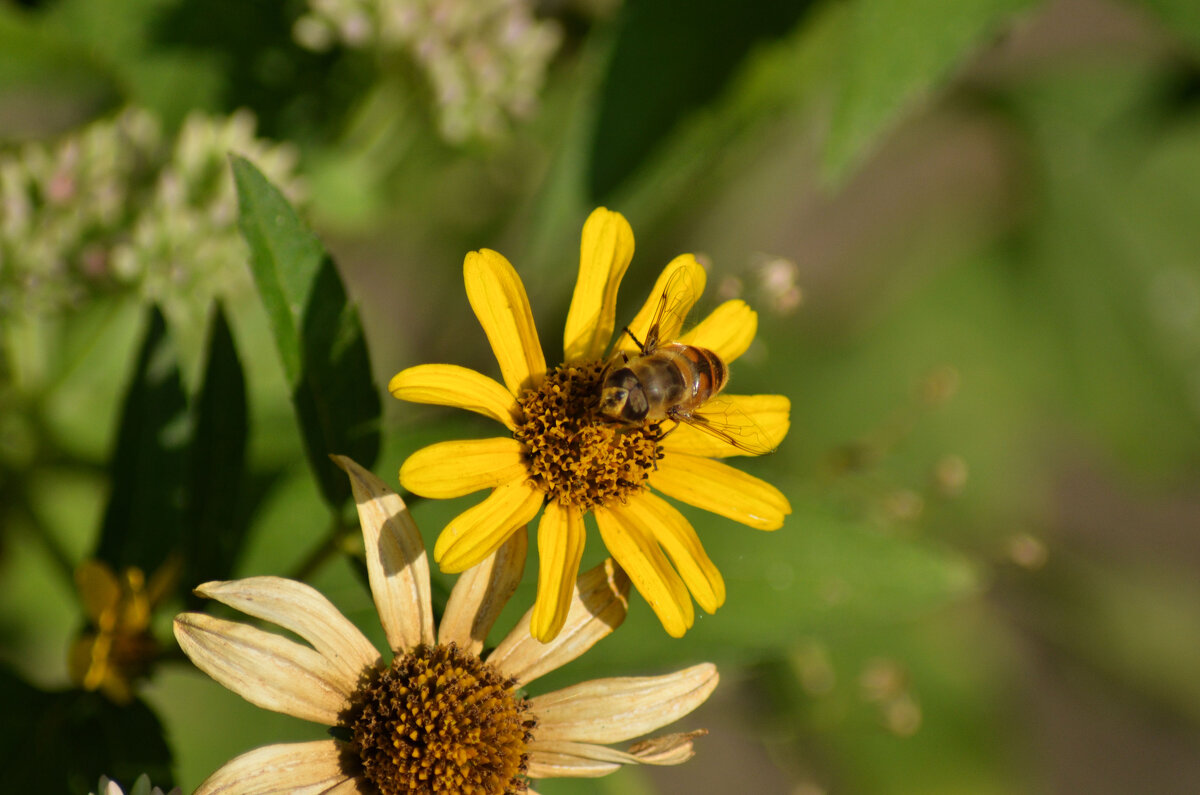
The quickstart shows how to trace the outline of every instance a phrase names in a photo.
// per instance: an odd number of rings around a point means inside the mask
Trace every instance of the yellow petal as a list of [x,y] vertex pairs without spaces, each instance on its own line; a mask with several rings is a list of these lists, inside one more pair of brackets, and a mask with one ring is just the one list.
[[682,637],[694,621],[694,610],[687,588],[657,544],[645,531],[629,522],[627,516],[602,507],[593,510],[604,543],[614,558],[628,574],[634,585],[657,615],[665,630],[673,637]]
[[434,642],[432,603],[428,560],[421,535],[403,500],[372,473],[345,456],[330,456],[349,475],[362,529],[369,582],[380,620],[392,650],[407,650],[419,644]]
[[[708,275],[692,254],[684,254],[673,259],[660,274],[648,299],[628,327],[629,331],[643,344],[660,308],[664,303],[667,308],[660,319],[658,334],[661,342],[674,342],[679,335],[687,314],[704,289]],[[614,346],[614,351],[637,351],[638,347],[629,334],[622,334]],[[681,270],[686,272],[677,275]]]
[[464,265],[464,278],[468,299],[487,336],[500,367],[504,382],[512,395],[520,395],[522,390],[538,384],[545,372],[546,366],[525,288],[512,265],[500,253],[487,249],[468,253]]
[[226,763],[201,784],[193,795],[238,795],[295,792],[312,792],[327,793],[352,778],[343,768],[344,744],[327,739],[308,742],[270,745],[247,752]]
[[553,640],[561,630],[567,616],[584,548],[586,532],[581,510],[573,507],[564,508],[554,501],[549,501],[537,530],[539,561],[537,593],[531,621],[531,634],[544,644]]
[[496,420],[513,431],[521,420],[521,411],[513,396],[503,385],[484,375],[464,367],[446,364],[429,364],[408,368],[395,375],[389,383],[389,392],[397,398],[411,402],[450,406],[475,412]]
[[501,611],[520,583],[523,574],[528,544],[528,533],[517,530],[497,551],[482,562],[464,572],[457,580],[450,594],[439,629],[438,643],[445,645],[454,642],[467,654],[478,655],[482,650],[489,633]]
[[624,216],[601,207],[593,211],[584,224],[581,243],[579,274],[565,325],[564,342],[564,360],[568,362],[596,359],[602,356],[612,336],[615,323],[616,299],[619,285],[634,253],[634,240],[632,230]]
[[615,506],[610,509],[621,515],[627,524],[642,528],[653,537],[669,557],[698,604],[708,613],[714,613],[725,601],[725,585],[718,569],[707,555],[693,528],[683,515],[664,500],[646,491],[631,499],[624,506]]
[[663,450],[705,457],[726,457],[736,455],[757,455],[774,450],[782,441],[790,428],[790,401],[784,395],[727,395],[721,394],[707,401],[699,411],[706,423],[737,442],[739,447],[701,427],[684,423],[669,431],[662,440]]
[[495,666],[503,676],[513,678],[517,687],[523,687],[537,678],[577,658],[623,623],[627,613],[630,581],[625,572],[610,558],[584,573],[578,578],[567,618],[562,630],[552,642],[543,644],[532,637],[530,629],[533,610],[528,611],[488,658],[488,663]]
[[781,527],[785,516],[791,513],[790,503],[780,491],[768,483],[718,461],[677,453],[670,453],[660,460],[658,469],[650,474],[649,483],[653,488],[684,502],[759,529],[772,530]]
[[656,730],[685,716],[702,704],[716,688],[719,678],[716,667],[709,662],[661,676],[612,678],[588,681],[531,699],[530,706],[538,721],[536,735],[539,741],[554,740],[600,743],[622,742]]
[[181,648],[194,664],[223,686],[259,707],[329,726],[336,725],[357,684],[357,678],[347,675],[320,653],[307,646],[244,624],[228,621],[199,613],[182,613],[175,618],[174,631]]
[[406,460],[400,469],[399,482],[409,491],[428,498],[445,499],[462,496],[486,488],[493,488],[503,483],[520,478],[526,473],[521,444],[511,437],[455,441],[434,444],[417,451]]
[[461,572],[481,562],[503,544],[515,530],[531,520],[542,505],[544,493],[522,477],[499,486],[484,501],[462,513],[448,524],[437,539],[434,554],[443,571],[449,573]]
[[715,353],[727,364],[731,363],[745,352],[753,341],[757,330],[757,313],[740,299],[732,299],[721,304],[702,321],[678,340],[686,344],[709,349]]

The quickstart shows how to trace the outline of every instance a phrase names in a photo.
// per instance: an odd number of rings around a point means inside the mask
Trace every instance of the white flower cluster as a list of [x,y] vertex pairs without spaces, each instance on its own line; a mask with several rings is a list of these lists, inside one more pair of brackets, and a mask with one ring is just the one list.
[[50,311],[70,307],[96,293],[131,289],[185,316],[204,312],[210,299],[246,280],[246,248],[238,233],[236,193],[227,163],[230,151],[248,157],[294,199],[301,197],[294,150],[255,138],[255,119],[247,110],[219,119],[193,113],[173,141],[164,135],[160,121],[147,110],[131,108],[69,134],[57,143],[34,141],[0,153],[0,311]]
[[441,134],[451,142],[493,137],[505,129],[509,119],[527,116],[535,108],[548,62],[560,43],[561,31],[554,22],[534,19],[529,0],[309,0],[309,12],[297,21],[293,33],[300,45],[319,51],[339,42],[347,47],[405,51],[416,63],[431,84],[437,107]]

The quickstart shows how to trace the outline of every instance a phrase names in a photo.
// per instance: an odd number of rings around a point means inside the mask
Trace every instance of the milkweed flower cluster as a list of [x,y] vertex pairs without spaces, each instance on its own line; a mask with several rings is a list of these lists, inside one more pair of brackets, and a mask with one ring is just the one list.
[[273,144],[256,137],[254,115],[244,110],[222,118],[197,113],[188,117],[175,137],[166,135],[158,118],[145,109],[129,108],[112,117],[96,121],[52,144],[36,141],[0,152],[0,311],[51,311],[72,306],[99,292],[133,289],[148,299],[163,303],[168,314],[183,319],[202,317],[211,296],[248,288],[245,245],[238,232],[236,192],[226,162],[231,150],[250,158],[295,200],[303,198],[303,185],[295,174],[296,154],[291,146]]
[[403,52],[416,63],[431,86],[442,135],[451,142],[493,137],[507,128],[510,119],[526,117],[535,108],[548,62],[560,44],[561,32],[554,22],[535,19],[529,0],[309,0],[308,12],[295,25],[294,36],[301,45],[319,51],[338,42],[348,47]]

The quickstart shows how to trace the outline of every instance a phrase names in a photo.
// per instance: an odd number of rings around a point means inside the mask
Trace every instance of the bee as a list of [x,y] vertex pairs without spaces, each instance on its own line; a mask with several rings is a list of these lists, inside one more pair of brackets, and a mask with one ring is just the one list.
[[[630,427],[645,426],[669,420],[676,424],[667,433],[684,423],[719,439],[747,453],[756,455],[770,452],[774,449],[765,433],[751,418],[727,400],[715,399],[729,382],[728,367],[718,354],[706,348],[664,339],[664,334],[678,333],[696,296],[688,269],[684,266],[672,274],[663,290],[644,340],[638,340],[627,326],[623,331],[637,347],[638,353],[619,351],[612,356],[601,375],[597,412],[607,420]],[[707,403],[711,410],[700,411]]]

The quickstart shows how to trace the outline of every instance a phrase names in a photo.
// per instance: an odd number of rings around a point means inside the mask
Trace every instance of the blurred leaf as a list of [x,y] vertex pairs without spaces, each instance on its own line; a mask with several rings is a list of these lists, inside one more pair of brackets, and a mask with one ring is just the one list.
[[134,374],[127,390],[122,409],[116,445],[110,464],[112,489],[106,509],[96,556],[118,570],[135,565],[147,573],[156,570],[176,545],[182,525],[184,502],[183,484],[191,429],[175,350],[167,336],[164,318],[156,307],[152,308]]
[[1194,49],[1200,50],[1200,5],[1192,0],[1133,0],[1133,4],[1149,9],[1178,36]]
[[147,36],[154,44],[154,52],[211,66],[214,71],[214,93],[222,111],[251,107],[257,116],[259,133],[265,137],[302,142],[311,137],[315,127],[339,129],[371,74],[371,59],[355,48],[332,47],[328,52],[316,52],[297,46],[293,36],[293,26],[305,6],[295,2],[246,2],[242,0],[205,0],[201,2],[173,2],[161,5],[147,26]]
[[1200,681],[1195,674],[1200,668],[1200,589],[1191,570],[1122,559],[1115,562],[1095,562],[1060,550],[1045,569],[1016,593],[1020,616],[1047,644],[1116,683],[1122,691],[1135,694],[1161,714],[1200,726]]
[[251,266],[281,357],[310,462],[326,500],[335,507],[349,496],[348,480],[327,457],[332,453],[348,455],[365,467],[371,467],[378,455],[380,398],[372,379],[367,348],[357,310],[347,302],[344,286],[331,258],[280,192],[249,161],[233,155],[232,165],[239,198],[239,226],[251,249]]
[[[1200,142],[1196,129],[1181,130],[1178,140],[1164,139],[1156,126],[1145,126],[1147,97],[1156,95],[1169,74],[1138,64],[1113,63],[1065,70],[1033,80],[1011,95],[1013,109],[1027,131],[1040,190],[1027,236],[1028,256],[1036,267],[1026,274],[1027,306],[1051,332],[1045,338],[1061,361],[1053,369],[1064,412],[1115,450],[1127,464],[1158,471],[1193,460],[1200,451],[1200,415],[1195,398],[1193,353],[1200,344],[1200,325],[1186,319],[1194,314],[1200,280],[1195,251],[1199,241],[1193,214],[1200,204],[1200,159],[1170,155],[1170,168],[1162,168],[1158,154],[1191,150]],[[1092,90],[1099,81],[1106,87],[1102,92]]]
[[[781,530],[766,534],[693,512],[687,512],[727,584],[727,602],[712,617],[697,608],[697,622],[682,639],[670,638],[639,595],[634,593],[628,621],[600,655],[583,656],[560,678],[551,673],[540,687],[546,689],[584,676],[657,670],[669,665],[707,659],[720,663],[743,663],[791,646],[796,638],[816,633],[867,632],[876,627],[909,621],[977,592],[980,584],[976,570],[966,558],[945,547],[898,537],[842,515],[831,507],[808,497],[800,501],[793,497],[794,513]],[[507,627],[533,603],[531,572],[507,608],[513,619],[501,619],[498,626]],[[602,556],[603,546],[593,531],[589,553],[597,559]]]
[[188,112],[198,109],[216,110],[215,98],[220,88],[219,59],[209,54],[174,52],[157,47],[153,33],[155,19],[176,0],[111,0],[102,4],[84,0],[58,0],[44,15],[44,25],[72,41],[77,49],[88,52],[112,74],[123,90],[126,102],[146,107],[157,112],[169,127],[177,126]]
[[717,96],[754,45],[784,35],[808,11],[809,0],[773,0],[746,5],[726,3],[717,0],[661,2],[635,0],[625,4],[595,125],[590,178],[590,196],[599,201],[621,184],[682,119]]
[[1009,671],[1018,651],[1005,621],[981,602],[974,601],[926,618],[864,633],[809,636],[799,640],[786,658],[761,666],[754,681],[763,691],[759,727],[776,740],[776,757],[799,758],[786,767],[814,770],[813,778],[827,791],[866,792],[882,795],[924,795],[967,792],[988,795],[1030,791],[1021,772],[1022,739],[1007,729],[1021,717]]
[[183,538],[186,585],[228,577],[248,527],[247,517],[238,510],[246,499],[245,462],[247,427],[247,410],[244,378],[232,335],[223,310],[218,303],[212,318],[203,382],[195,403],[195,431],[190,453],[187,498],[188,507]]
[[841,78],[841,90],[835,93],[833,115],[824,154],[825,173],[833,181],[841,180],[864,158],[875,143],[915,101],[935,90],[979,44],[997,32],[1013,15],[1036,4],[1037,0],[876,0],[859,0],[852,4],[848,34],[843,46],[844,60],[837,72]]
[[[0,105],[3,121],[0,138],[23,137],[37,133],[56,132],[79,122],[88,115],[115,101],[119,92],[115,79],[104,70],[90,51],[80,48],[67,39],[37,25],[33,16],[21,13],[7,5],[0,5],[0,51],[5,54],[0,60]],[[39,129],[48,119],[56,129]],[[36,114],[25,111],[27,106],[37,108]],[[60,103],[65,109],[60,115],[55,109]]]
[[11,793],[41,793],[71,795],[94,791],[101,774],[129,783],[145,772],[158,787],[169,788],[171,780],[171,753],[165,741],[163,729],[155,713],[141,700],[120,708],[97,693],[76,690],[52,692],[41,691],[24,682],[6,668],[0,667],[0,700],[10,718],[0,723],[0,791]]

